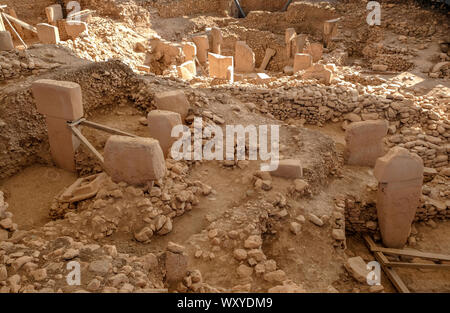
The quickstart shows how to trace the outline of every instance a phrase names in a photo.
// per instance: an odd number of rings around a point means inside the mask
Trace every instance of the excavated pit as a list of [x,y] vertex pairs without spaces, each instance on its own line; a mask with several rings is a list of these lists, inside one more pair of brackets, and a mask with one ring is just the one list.
[[[442,45],[447,45],[448,18],[439,11],[389,2],[383,9],[383,24],[379,27],[367,26],[365,3],[341,1],[294,1],[285,13],[280,11],[286,1],[240,0],[247,18],[239,18],[232,1],[210,1],[196,0],[139,2],[83,0],[80,6],[97,10],[90,22],[89,36],[50,45],[36,44],[37,38],[24,34],[30,49],[0,53],[0,252],[10,259],[0,259],[0,274],[5,270],[8,278],[20,273],[25,281],[17,283],[10,279],[0,282],[0,292],[47,291],[138,292],[166,288],[171,292],[377,292],[355,279],[343,266],[349,258],[360,256],[367,263],[375,258],[365,247],[361,235],[370,234],[377,242],[381,239],[376,206],[377,181],[371,167],[345,165],[345,130],[352,122],[379,119],[388,120],[389,130],[384,142],[387,148],[401,146],[420,156],[426,168],[420,203],[406,248],[449,254],[449,169],[449,80],[448,53],[442,52]],[[183,90],[190,105],[187,124],[193,130],[192,119],[197,117],[223,128],[227,125],[280,125],[280,158],[301,160],[303,168],[302,181],[272,176],[259,172],[260,161],[166,161],[168,172],[164,178],[146,186],[134,186],[105,179],[93,197],[65,204],[59,200],[62,192],[79,178],[101,173],[103,169],[93,154],[83,145],[76,152],[76,174],[56,168],[50,154],[45,117],[38,113],[31,91],[31,83],[41,78],[75,82],[81,86],[85,116],[89,120],[144,137],[149,137],[146,115],[155,108],[155,95],[167,90]],[[235,83],[209,77],[203,70],[191,81],[179,78],[176,69],[178,61],[168,64],[160,57],[153,58],[149,73],[141,68],[151,51],[149,38],[159,37],[172,44],[190,41],[194,35],[208,34],[210,27],[219,27],[223,35],[222,56],[234,56],[236,41],[245,41],[255,54],[256,68],[260,66],[268,47],[276,51],[265,72],[270,78],[261,79],[253,75],[238,73]],[[308,36],[307,43],[324,43],[323,23],[341,17],[337,35],[326,46],[320,63],[332,65],[333,79],[328,83],[287,73],[285,67],[291,63],[286,54],[285,30],[289,28]],[[435,271],[402,269],[399,273],[412,291],[448,292],[449,275]],[[23,19],[33,24],[45,21],[44,8],[56,1],[36,1],[32,11],[27,1],[5,1]],[[82,286],[68,286],[65,282],[65,261],[82,262]],[[82,126],[83,134],[101,154],[110,135]],[[396,292],[395,288],[382,274],[383,292]],[[173,254],[189,267],[170,264]],[[23,257],[34,256],[33,265],[21,264]],[[182,278],[176,282],[168,281],[168,276],[180,273]]]

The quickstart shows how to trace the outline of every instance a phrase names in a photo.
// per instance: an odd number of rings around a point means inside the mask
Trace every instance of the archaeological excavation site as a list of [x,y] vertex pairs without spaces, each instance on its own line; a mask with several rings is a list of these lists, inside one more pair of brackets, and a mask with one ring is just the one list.
[[173,308],[199,308],[204,302],[191,302],[189,296],[227,294],[263,295],[266,309],[279,294],[382,293],[450,293],[450,0],[331,0],[0,0],[0,293],[147,293],[169,302],[183,294],[182,303],[172,303]]

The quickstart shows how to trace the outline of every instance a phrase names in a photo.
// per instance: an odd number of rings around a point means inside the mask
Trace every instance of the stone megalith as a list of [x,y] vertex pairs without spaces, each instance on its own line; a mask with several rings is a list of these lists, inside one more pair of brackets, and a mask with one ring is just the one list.
[[171,137],[172,130],[175,126],[183,124],[182,122],[180,114],[175,112],[160,110],[154,110],[148,113],[147,119],[150,137],[157,139],[160,145],[165,157],[170,154],[170,150],[173,143],[179,138]]
[[[209,73],[210,77],[222,79],[229,79],[229,73],[228,73],[230,66],[233,71],[233,65],[234,61],[233,57],[229,56],[224,56],[212,53],[209,53]],[[232,76],[231,78],[231,83],[232,81]]]
[[11,35],[9,31],[0,31],[0,51],[9,51],[14,49],[14,44]]
[[384,120],[371,120],[367,121],[357,122],[350,124],[346,130],[345,141],[346,139],[345,155],[346,163],[350,165],[368,166],[372,167],[376,164],[377,159],[385,154],[383,139],[387,134],[388,128],[388,122]]
[[182,49],[185,56],[185,61],[193,61],[197,55],[197,47],[194,43],[190,42],[186,42],[182,44]]
[[237,41],[235,47],[235,70],[238,72],[253,72],[255,68],[255,55],[252,49],[243,41]]
[[192,39],[195,44],[197,48],[197,55],[199,62],[203,64],[207,62],[208,50],[210,49],[209,44],[209,40],[207,35],[199,35],[201,36],[196,36],[192,37]]
[[294,43],[293,42],[296,36],[297,36],[296,32],[294,28],[289,28],[285,30],[285,35],[286,53],[287,57],[290,58],[294,56],[295,54],[295,52],[293,52]]
[[223,43],[223,36],[221,31],[220,28],[214,27],[213,27],[211,31],[212,41],[212,53],[219,54],[220,56],[221,52],[221,46]]
[[374,175],[377,179],[379,183],[377,199],[377,208],[378,222],[380,226],[381,234],[384,245],[390,248],[401,248],[406,244],[417,209],[419,205],[422,190],[424,166],[423,161],[417,154],[410,153],[407,149],[399,147],[394,147],[384,156],[378,159],[374,171]]
[[294,73],[295,73],[301,70],[305,70],[312,66],[312,59],[311,55],[307,54],[296,53],[294,59]]
[[125,182],[134,185],[143,185],[151,181],[154,181],[164,177],[166,173],[166,168],[164,155],[158,140],[152,138],[130,137],[112,135],[107,141],[104,150],[104,167],[107,174],[110,175],[114,182]]

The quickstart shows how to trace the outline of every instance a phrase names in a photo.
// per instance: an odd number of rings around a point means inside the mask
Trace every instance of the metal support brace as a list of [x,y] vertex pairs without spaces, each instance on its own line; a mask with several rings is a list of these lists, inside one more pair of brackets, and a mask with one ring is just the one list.
[[282,12],[286,12],[288,8],[292,2],[292,0],[288,0],[284,7],[282,8]]
[[241,6],[239,0],[234,0],[234,2],[239,11],[241,17],[244,18],[246,17],[246,15]]

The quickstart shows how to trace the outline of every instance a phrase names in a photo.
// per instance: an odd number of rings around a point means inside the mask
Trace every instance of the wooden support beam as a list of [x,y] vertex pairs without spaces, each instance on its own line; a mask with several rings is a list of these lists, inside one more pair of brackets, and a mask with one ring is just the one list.
[[[15,28],[17,32],[20,36],[22,38],[24,38],[24,33],[23,29],[20,25],[16,24],[15,27]],[[8,10],[8,14],[15,18],[19,18],[18,17],[14,9],[13,8],[9,8]]]
[[71,129],[73,134],[90,150],[99,160],[102,166],[104,165],[104,159],[103,157],[95,148],[84,136],[77,127],[71,124],[69,124],[69,126]]
[[364,239],[369,243],[369,247],[372,252],[382,252],[386,254],[395,255],[414,257],[432,260],[450,261],[450,255],[423,252],[411,250],[394,249],[390,248],[378,247],[368,235],[364,235]]
[[387,266],[389,262],[385,256],[380,252],[374,252],[375,257],[376,259],[380,264],[383,270],[398,292],[403,293],[410,293],[409,289],[408,288],[397,273],[392,269]]
[[200,68],[202,72],[202,74],[206,76],[207,75],[206,71],[198,59],[197,56],[194,56],[194,60],[196,63]]
[[390,267],[394,267],[411,268],[415,268],[434,269],[440,270],[444,269],[449,270],[450,268],[450,264],[436,264],[418,263],[398,262],[392,262],[388,261],[386,265]]
[[385,257],[383,253],[376,251],[374,252],[373,249],[377,247],[370,236],[364,235],[363,237],[365,242],[369,249],[369,250],[373,252],[377,261],[379,262],[383,270],[388,278],[397,290],[398,292],[403,293],[410,293],[409,289],[404,283],[398,274],[392,269],[387,266],[389,260]]
[[4,17],[5,18],[13,22],[14,23],[19,25],[24,28],[29,30],[37,34],[37,30],[36,27],[33,26],[18,19],[8,14],[4,13],[2,13]]
[[19,34],[10,22],[8,18],[6,18],[5,13],[1,13],[5,19],[7,23],[15,35],[21,42],[25,49],[29,48],[28,47],[25,42],[24,42]]
[[0,12],[0,31],[4,31],[6,30],[3,20],[2,14]]
[[136,135],[119,130],[103,125],[83,119],[83,120],[80,121],[79,124],[89,127],[99,130],[107,132],[107,133],[119,135],[131,137],[138,137]]

